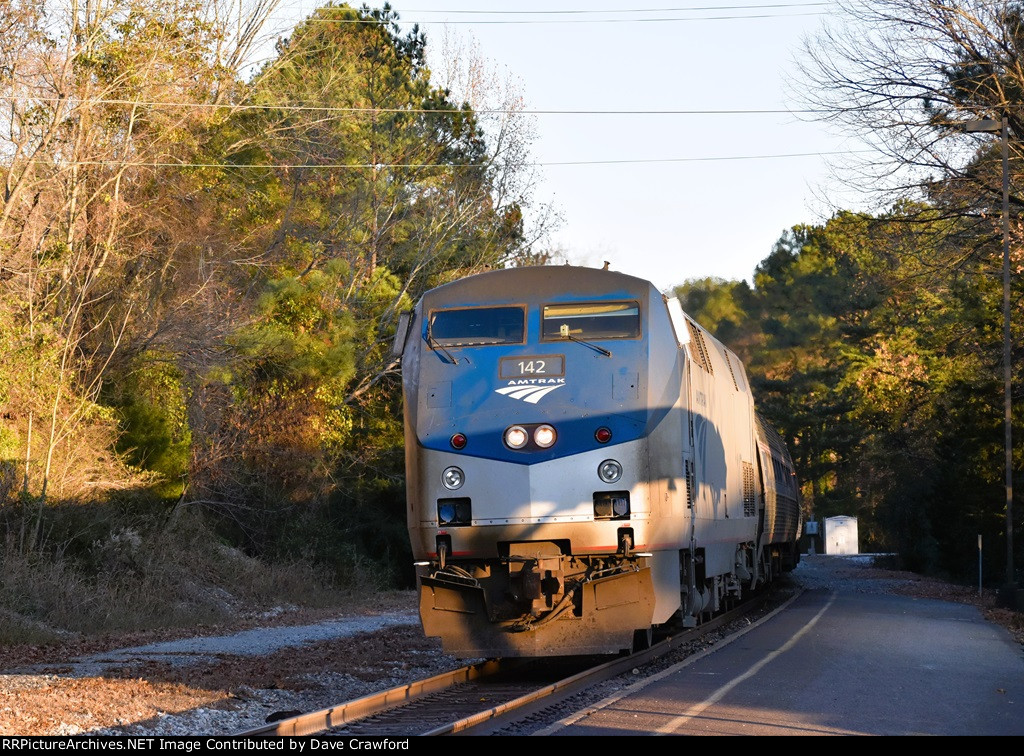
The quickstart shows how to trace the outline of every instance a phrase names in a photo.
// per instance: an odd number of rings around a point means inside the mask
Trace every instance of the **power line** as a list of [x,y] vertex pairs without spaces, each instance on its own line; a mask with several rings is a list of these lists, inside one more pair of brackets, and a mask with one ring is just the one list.
[[534,163],[538,166],[571,166],[625,164],[672,163],[729,161],[778,159],[834,156],[870,152],[866,150],[846,150],[842,151],[833,151],[798,153],[766,154],[728,156],[713,156],[682,158],[637,159],[585,161],[544,162]]
[[[95,98],[82,102],[94,105],[112,105],[178,108],[192,108],[238,110],[276,110],[356,114],[416,114],[457,115],[466,113],[457,107],[449,110],[420,108],[349,107],[287,104],[226,104],[191,102],[143,101],[109,98]],[[479,108],[468,111],[474,114],[575,115],[790,115],[813,114],[832,112],[825,109],[573,109],[517,109]],[[58,102],[67,98],[0,95],[0,100],[26,102]]]
[[481,10],[471,9],[431,10],[419,9],[416,13],[444,13],[468,15],[580,15],[605,14],[686,12],[720,10],[791,8],[817,7],[833,5],[833,2],[812,2],[810,3],[793,3],[707,6],[677,7],[613,9],[573,9],[551,10]]
[[[354,170],[387,169],[485,168],[488,164],[472,163],[362,163],[358,164],[332,163],[319,164],[315,163],[286,164],[265,163],[255,164],[127,161],[81,160],[74,163],[80,166],[118,166],[131,165],[137,167],[169,168],[218,169],[306,169],[329,170],[349,169]],[[532,161],[523,165],[542,167],[633,164],[662,164],[698,162],[780,159],[834,156],[870,152],[866,150],[842,150],[817,152],[676,158],[623,159],[567,161]]]
[[[552,20],[542,19],[520,20],[422,20],[407,20],[400,18],[394,23],[419,26],[436,25],[542,25],[655,23],[706,21],[749,20],[792,18],[827,15],[826,11],[812,11],[814,12],[782,13],[679,17],[626,18],[604,19],[564,19]],[[357,25],[386,25],[394,22],[363,18],[342,19],[311,17],[307,21],[318,23],[352,24]],[[785,6],[750,6],[772,8]],[[802,7],[798,4],[790,7]]]
[[[315,9],[305,18],[295,22],[376,25],[396,23],[403,25],[522,25],[637,23],[737,20],[750,20],[825,15],[825,11],[789,13],[761,13],[708,16],[635,18],[544,18],[554,16],[580,16],[661,13],[690,13],[716,11],[777,11],[795,9],[824,8],[835,4],[832,2],[811,2],[807,3],[785,3],[712,5],[684,7],[605,9],[513,10],[447,9],[422,9],[412,12],[418,14],[437,14],[471,16],[538,16],[542,18],[524,19],[479,19],[464,20],[440,19],[409,20],[402,17],[400,11],[396,11],[396,18],[380,20],[360,15],[361,11],[354,7],[347,9],[358,17],[352,18],[333,18],[318,14],[319,8]],[[343,10],[339,8],[326,8],[326,10]]]

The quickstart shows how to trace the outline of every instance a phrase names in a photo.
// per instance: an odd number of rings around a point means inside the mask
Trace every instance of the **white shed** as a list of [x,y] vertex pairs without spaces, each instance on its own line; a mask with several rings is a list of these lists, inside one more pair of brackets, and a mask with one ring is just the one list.
[[832,555],[842,555],[859,554],[858,535],[858,522],[856,517],[850,516],[836,516],[824,519],[824,553]]

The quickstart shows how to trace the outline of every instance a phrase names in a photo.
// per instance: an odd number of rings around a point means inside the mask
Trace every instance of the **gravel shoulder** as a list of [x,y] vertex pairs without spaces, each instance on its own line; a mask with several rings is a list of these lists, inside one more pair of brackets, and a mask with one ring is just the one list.
[[[423,637],[417,616],[415,591],[403,591],[355,599],[344,610],[311,612],[283,611],[270,616],[242,618],[235,627],[211,628],[194,637],[171,632],[69,643],[60,646],[0,648],[0,735],[231,735],[255,728],[276,716],[325,708],[346,700],[452,669],[462,663],[442,653],[438,641]],[[810,556],[781,582],[780,590],[839,589],[895,593],[975,605],[987,619],[1006,628],[1024,645],[1024,614],[994,608],[994,595],[906,573],[872,567],[871,558]]]

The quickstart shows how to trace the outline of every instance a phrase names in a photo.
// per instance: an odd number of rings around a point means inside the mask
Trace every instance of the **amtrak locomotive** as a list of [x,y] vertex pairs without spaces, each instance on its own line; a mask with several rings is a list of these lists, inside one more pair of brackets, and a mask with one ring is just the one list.
[[737,356],[684,313],[677,299],[664,297],[650,282],[616,272],[571,266],[545,266],[498,270],[471,276],[430,290],[399,324],[394,353],[402,358],[409,535],[416,564],[422,626],[427,635],[440,637],[445,651],[462,658],[613,654],[649,645],[654,629],[673,621],[692,627],[797,563],[801,520],[798,487],[790,456],[782,439],[758,417],[744,368]]

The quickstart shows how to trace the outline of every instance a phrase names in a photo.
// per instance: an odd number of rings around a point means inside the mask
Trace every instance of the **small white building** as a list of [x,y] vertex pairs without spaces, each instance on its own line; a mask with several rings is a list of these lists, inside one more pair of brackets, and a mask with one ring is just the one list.
[[858,531],[858,522],[856,517],[850,516],[836,516],[824,518],[824,553],[832,555],[844,555],[859,554]]

